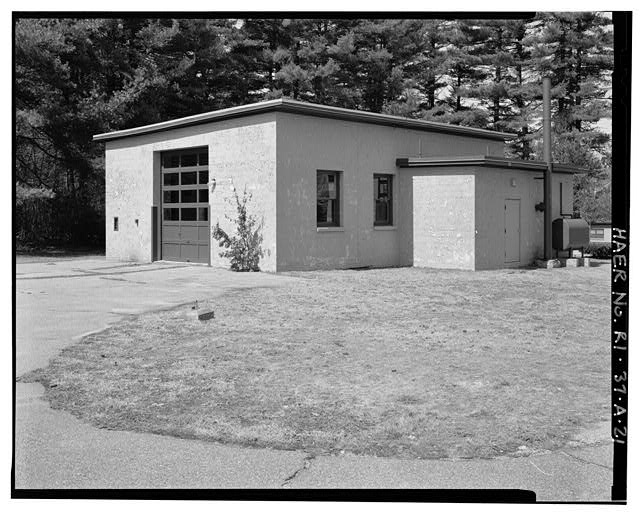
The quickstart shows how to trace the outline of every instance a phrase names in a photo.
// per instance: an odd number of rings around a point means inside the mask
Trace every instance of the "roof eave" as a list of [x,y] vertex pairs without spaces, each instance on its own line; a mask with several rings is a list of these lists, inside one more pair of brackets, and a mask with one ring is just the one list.
[[[477,155],[475,156],[463,156],[428,158],[415,158],[405,157],[396,159],[396,167],[403,168],[439,167],[462,166],[482,166],[506,168],[539,172],[544,172],[547,167],[546,162],[538,161],[528,161],[483,155]],[[589,172],[589,170],[568,165],[561,163],[553,162],[553,172],[569,174],[581,174]]]
[[112,132],[93,135],[93,141],[100,142],[153,133],[245,116],[275,111],[335,119],[426,131],[446,133],[450,134],[502,141],[515,137],[513,134],[488,130],[400,117],[383,114],[339,108],[285,99],[281,98],[274,100],[224,109],[159,123]]
[[249,115],[260,113],[273,112],[281,103],[281,99],[255,104],[251,104],[214,111],[154,124],[117,131],[99,134],[93,136],[93,141],[105,141],[153,133],[191,126]]

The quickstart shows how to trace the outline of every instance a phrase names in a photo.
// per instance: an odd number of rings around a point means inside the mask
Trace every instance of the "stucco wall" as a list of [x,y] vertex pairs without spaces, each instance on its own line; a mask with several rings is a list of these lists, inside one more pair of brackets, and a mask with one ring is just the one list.
[[[249,210],[265,220],[263,246],[268,252],[260,265],[265,270],[274,271],[276,266],[276,219],[275,215],[276,157],[276,125],[274,112],[244,118],[188,127],[106,142],[106,254],[109,259],[142,261],[147,263],[152,257],[152,239],[151,206],[159,206],[159,179],[160,167],[159,152],[205,146],[209,148],[209,177],[216,180],[216,189],[210,196],[210,220],[213,227],[218,219],[224,228],[232,229],[232,224],[224,216],[236,217],[235,205],[226,200],[233,200],[233,186],[241,194],[245,186],[253,195]],[[217,241],[211,240],[211,264],[228,266],[228,262],[220,257]],[[113,231],[113,216],[119,216],[119,232]],[[137,227],[133,221],[139,219]]]
[[412,264],[418,267],[474,269],[474,256],[475,250],[474,239],[475,213],[474,209],[475,199],[474,176],[468,169],[449,168],[445,169],[412,170],[411,177],[413,202],[412,211]]
[[[278,270],[409,265],[412,258],[411,240],[413,229],[407,221],[412,219],[411,204],[407,199],[406,170],[397,169],[395,163],[396,157],[411,156],[474,155],[484,154],[503,155],[503,142],[428,132],[303,116],[286,113],[277,113],[277,212]],[[316,225],[316,170],[332,170],[342,172],[342,226],[337,230],[318,229]],[[374,173],[394,174],[394,227],[374,227],[373,182]]]

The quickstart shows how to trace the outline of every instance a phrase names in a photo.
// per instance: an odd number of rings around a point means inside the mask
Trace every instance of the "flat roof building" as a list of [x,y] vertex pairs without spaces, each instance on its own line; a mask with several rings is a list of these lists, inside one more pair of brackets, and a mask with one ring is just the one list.
[[[530,265],[543,251],[542,178],[547,163],[504,158],[505,142],[511,134],[279,99],[93,136],[106,144],[106,254],[109,259],[142,261],[173,260],[228,266],[210,232],[217,221],[224,229],[232,231],[235,214],[234,193],[245,189],[253,195],[248,210],[264,220],[262,270],[274,271],[415,265],[436,268],[489,269]],[[573,174],[581,170],[570,166],[554,163],[552,217],[571,215],[573,208]]]

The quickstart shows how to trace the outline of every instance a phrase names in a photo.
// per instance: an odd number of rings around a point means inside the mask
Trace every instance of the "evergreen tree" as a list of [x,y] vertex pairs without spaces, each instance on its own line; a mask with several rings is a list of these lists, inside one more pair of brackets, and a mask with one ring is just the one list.
[[[606,94],[610,86],[613,53],[610,20],[601,13],[581,12],[577,13],[547,13],[539,15],[531,42],[533,47],[532,54],[539,76],[546,74],[551,77],[554,106],[553,118],[554,140],[553,152],[554,160],[564,161],[590,169],[590,174],[577,178],[574,190],[577,198],[588,198],[594,195],[595,203],[603,203],[598,196],[610,194],[609,190],[601,185],[610,179],[610,160],[607,156],[610,150],[610,136],[598,128],[597,124],[600,119],[610,114],[610,104]],[[576,213],[590,211],[585,202],[580,200],[575,203]]]
[[51,238],[79,241],[91,232],[101,241],[103,185],[102,147],[91,142],[91,135],[281,96],[317,103],[506,131],[518,134],[508,151],[524,159],[541,158],[541,77],[548,72],[552,78],[554,141],[554,159],[593,169],[592,174],[575,179],[576,208],[591,215],[606,210],[610,177],[610,140],[597,123],[610,115],[610,100],[606,98],[612,67],[612,36],[610,19],[600,13],[542,13],[533,20],[266,19],[17,19],[15,34],[16,177],[24,203],[56,206],[37,219],[50,225]]
[[442,65],[446,91],[442,100],[436,101],[436,106],[425,112],[424,117],[435,121],[486,128],[489,123],[485,109],[479,107],[477,103],[469,101],[468,92],[472,90],[486,78],[487,73],[483,66],[482,57],[480,46],[482,42],[479,38],[480,34],[476,24],[470,20],[456,20],[443,23],[445,37]]

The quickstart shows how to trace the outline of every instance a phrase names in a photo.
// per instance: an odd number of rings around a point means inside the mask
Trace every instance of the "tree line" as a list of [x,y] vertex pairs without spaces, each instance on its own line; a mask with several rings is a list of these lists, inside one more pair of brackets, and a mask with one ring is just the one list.
[[280,97],[348,108],[510,132],[517,136],[507,149],[510,156],[526,159],[541,159],[541,76],[550,74],[552,82],[554,137],[554,158],[593,170],[577,179],[575,187],[576,211],[591,221],[610,217],[610,138],[599,122],[610,115],[610,83],[613,64],[612,21],[601,13],[577,13],[542,13],[525,20],[351,19],[154,19],[147,18],[97,19],[18,19],[15,23],[14,57],[16,232],[19,241],[32,244],[102,244],[104,233],[104,158],[102,145],[91,142],[94,134]]

